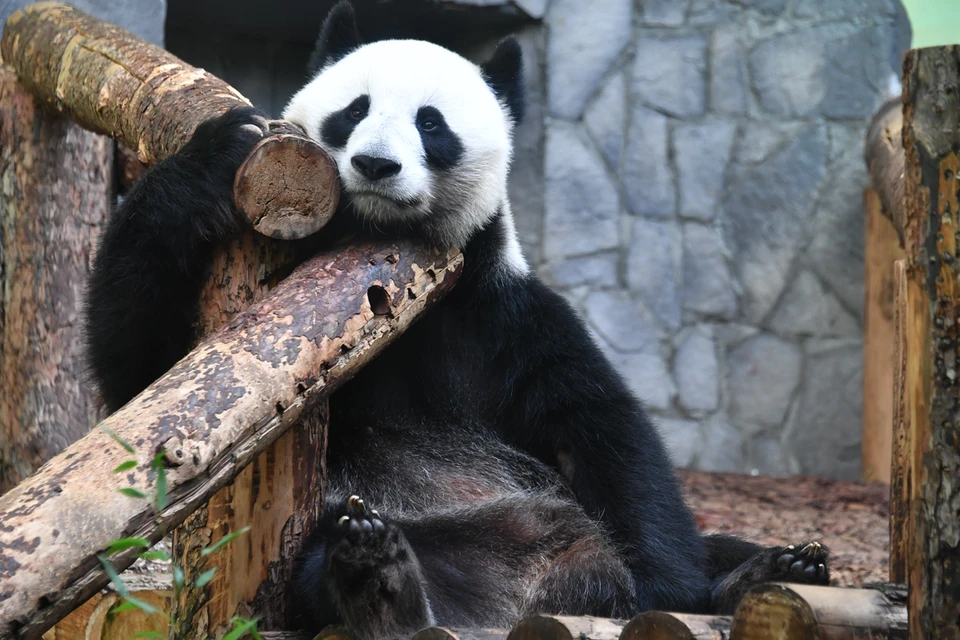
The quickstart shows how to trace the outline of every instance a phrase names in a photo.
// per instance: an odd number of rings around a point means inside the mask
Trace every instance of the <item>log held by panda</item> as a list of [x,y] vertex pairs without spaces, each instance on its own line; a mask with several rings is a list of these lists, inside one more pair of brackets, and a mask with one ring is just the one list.
[[[237,106],[249,106],[249,101],[225,82],[118,27],[99,21],[65,4],[46,2],[30,5],[12,14],[4,27],[0,48],[4,62],[14,67],[22,83],[36,98],[91,130],[109,134],[135,152],[140,161],[150,166],[176,152],[189,140],[198,124]],[[307,237],[325,226],[336,209],[339,196],[337,168],[329,154],[291,123],[271,120],[269,134],[254,150],[235,176],[234,201],[256,231],[270,237],[289,240]]]

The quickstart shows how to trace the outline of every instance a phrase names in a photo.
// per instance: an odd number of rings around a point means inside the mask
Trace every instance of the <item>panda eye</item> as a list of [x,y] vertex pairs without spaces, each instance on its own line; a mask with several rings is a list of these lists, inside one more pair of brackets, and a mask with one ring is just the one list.
[[359,120],[363,119],[364,115],[364,110],[358,107],[355,107],[349,110],[349,115],[351,119],[359,121]]
[[429,132],[435,130],[437,126],[433,120],[425,120],[420,125],[422,130]]

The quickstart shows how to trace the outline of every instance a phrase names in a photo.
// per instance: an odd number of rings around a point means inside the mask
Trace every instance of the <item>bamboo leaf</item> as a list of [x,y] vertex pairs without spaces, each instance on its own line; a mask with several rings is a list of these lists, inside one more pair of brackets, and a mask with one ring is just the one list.
[[107,555],[112,555],[120,551],[136,547],[147,548],[151,546],[150,541],[141,537],[129,537],[115,540],[109,545],[106,551]]
[[143,492],[137,489],[130,487],[127,487],[116,490],[127,497],[142,499],[148,497]]
[[214,544],[201,550],[201,557],[214,553],[224,546],[250,530],[250,526],[247,526],[235,532],[230,533],[219,540]]
[[194,585],[197,588],[201,588],[210,582],[214,576],[216,572],[216,566],[200,574],[195,580]]
[[101,423],[98,427],[124,448],[128,453],[132,454],[136,453],[133,447],[114,432],[106,427]]
[[135,460],[127,460],[116,467],[113,471],[113,473],[120,473],[136,467],[137,463]]

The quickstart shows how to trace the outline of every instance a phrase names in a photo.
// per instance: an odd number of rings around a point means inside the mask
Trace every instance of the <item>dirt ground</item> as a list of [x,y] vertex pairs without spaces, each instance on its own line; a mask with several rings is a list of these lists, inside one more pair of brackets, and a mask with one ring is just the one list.
[[850,586],[873,582],[887,581],[889,536],[888,523],[889,487],[807,477],[777,478],[732,474],[680,472],[687,499],[695,513],[700,527],[706,532],[729,532],[741,534],[761,544],[785,544],[817,539],[832,551],[831,585]]

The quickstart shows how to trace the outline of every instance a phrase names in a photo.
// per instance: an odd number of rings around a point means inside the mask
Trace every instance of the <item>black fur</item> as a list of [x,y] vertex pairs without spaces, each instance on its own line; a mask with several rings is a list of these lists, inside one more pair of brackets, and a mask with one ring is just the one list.
[[426,156],[428,164],[437,170],[446,170],[451,169],[459,163],[464,153],[463,145],[460,139],[448,126],[441,112],[433,106],[424,106],[418,110],[416,121],[421,140]]
[[350,136],[356,127],[368,114],[370,106],[370,98],[366,95],[360,95],[342,110],[329,115],[321,125],[320,133],[322,141],[331,148],[341,149],[346,146]]
[[[507,229],[500,214],[466,244],[464,273],[452,292],[332,397],[325,515],[303,552],[293,587],[305,627],[343,621],[372,639],[396,637],[430,621],[449,626],[506,626],[532,611],[626,617],[647,609],[702,612],[730,610],[748,587],[759,581],[784,578],[821,583],[827,580],[823,548],[765,549],[733,538],[699,536],[656,430],[569,305],[532,275],[518,275],[501,269]],[[85,317],[91,363],[109,409],[117,409],[185,354],[192,341],[197,298],[216,246],[241,227],[230,197],[234,173],[259,138],[248,126],[263,127],[255,111],[244,108],[204,124],[181,152],[147,172],[111,218],[98,249]],[[331,241],[358,228],[346,196],[328,231]],[[347,497],[357,493],[384,515],[363,512]],[[381,226],[377,233],[401,233]]]
[[515,124],[522,121],[525,109],[522,51],[520,44],[515,38],[509,37],[502,40],[498,45],[492,57],[481,65],[481,70],[487,82],[494,92],[506,105]]
[[308,63],[308,72],[312,78],[324,67],[341,59],[360,46],[361,40],[357,27],[355,11],[351,3],[347,0],[342,0],[333,7],[325,20]]

